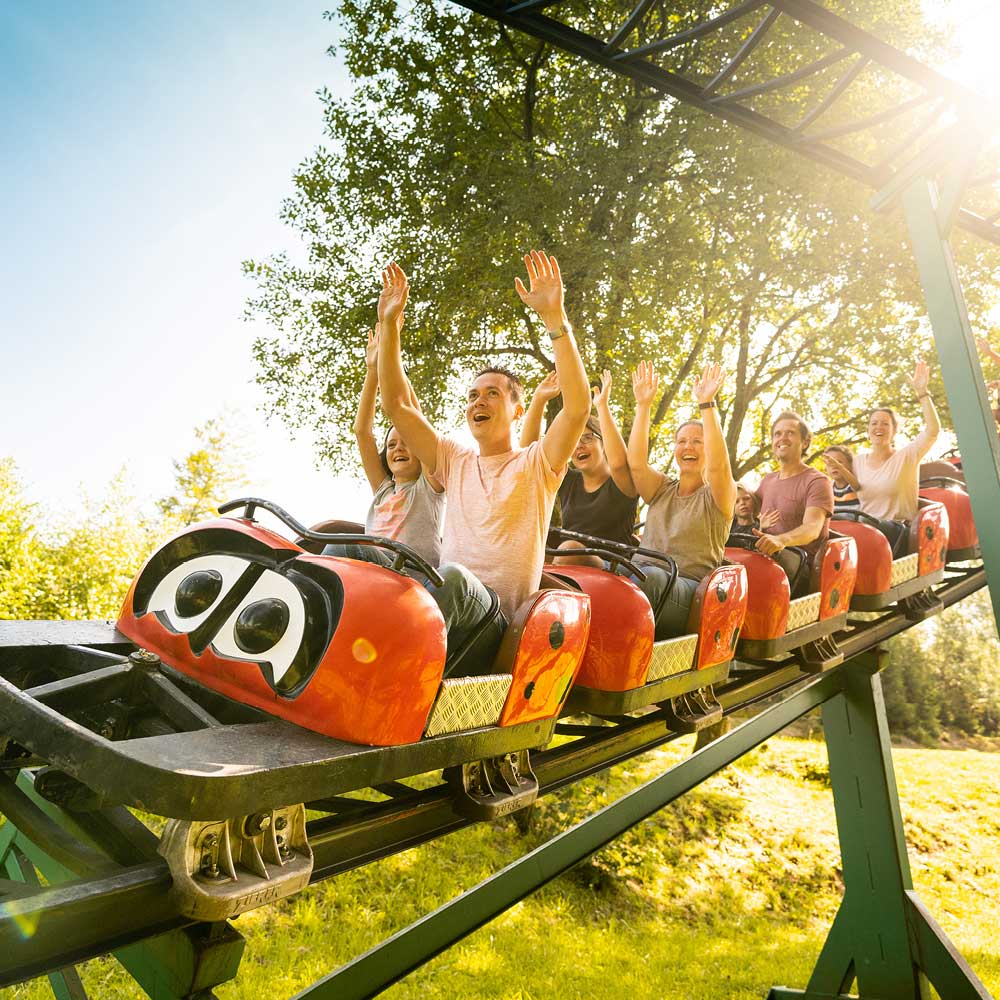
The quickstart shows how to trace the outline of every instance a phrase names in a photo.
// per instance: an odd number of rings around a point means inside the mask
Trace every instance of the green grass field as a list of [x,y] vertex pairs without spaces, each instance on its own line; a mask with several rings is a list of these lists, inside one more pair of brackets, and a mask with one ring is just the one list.
[[[573,996],[633,1000],[675,998],[763,998],[772,984],[804,986],[840,898],[839,851],[823,743],[775,738],[388,991],[388,998],[500,998],[522,1000]],[[478,826],[320,885],[278,905],[243,915],[234,922],[248,942],[238,979],[216,990],[221,1000],[289,996],[498,869],[538,843],[690,753],[690,741],[684,739],[538,804],[531,834],[521,837],[511,821]],[[915,888],[993,994],[1000,996],[1000,939],[996,900],[1000,898],[1000,755],[971,751],[902,749],[894,753]],[[84,965],[84,980],[92,998],[144,996],[110,959]],[[13,989],[17,1000],[50,996],[42,981]]]

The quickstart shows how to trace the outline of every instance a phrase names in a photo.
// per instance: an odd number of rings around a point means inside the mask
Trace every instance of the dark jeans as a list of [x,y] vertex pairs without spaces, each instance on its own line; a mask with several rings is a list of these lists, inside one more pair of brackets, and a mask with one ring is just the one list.
[[[445,674],[458,676],[489,674],[508,623],[502,612],[482,630],[482,634],[473,640],[492,608],[492,597],[485,585],[466,568],[458,564],[444,564],[438,570],[444,581],[441,587],[436,586],[421,574],[414,574],[414,578],[424,585],[438,605],[446,625],[449,659],[471,641],[473,642],[458,664],[447,663]],[[323,554],[367,561],[390,569],[394,560],[386,551],[375,546],[352,544],[329,544],[323,550]]]
[[655,637],[657,641],[686,634],[689,615],[694,596],[700,582],[678,575],[669,593],[663,596],[669,584],[670,575],[666,569],[658,566],[645,565],[640,567],[647,578],[643,581],[635,581],[649,600],[655,615]]
[[[484,621],[490,614],[493,604],[491,593],[483,583],[466,568],[458,564],[443,564],[438,571],[444,579],[442,587],[436,587],[429,581],[421,580],[438,605],[446,624],[449,656],[473,642],[458,664],[448,663],[444,674],[463,676],[493,673],[493,664],[508,623],[503,613],[498,611],[495,618],[483,628]],[[481,629],[483,634],[473,638]]]

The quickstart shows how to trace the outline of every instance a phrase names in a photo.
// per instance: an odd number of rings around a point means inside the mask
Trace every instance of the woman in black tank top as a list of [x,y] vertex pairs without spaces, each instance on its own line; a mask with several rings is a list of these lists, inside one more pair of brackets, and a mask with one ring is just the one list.
[[[610,410],[609,399],[612,382],[611,372],[604,370],[599,387],[594,387],[594,401],[598,418],[591,417],[573,453],[571,465],[558,491],[562,525],[565,529],[626,544],[634,544],[633,530],[639,498],[629,470],[624,440]],[[549,374],[536,390],[526,415],[520,443],[524,448],[538,437],[544,405],[559,392],[557,381]],[[555,563],[605,566],[597,556],[573,556],[570,550],[584,547],[579,542],[565,541],[559,547],[567,553],[554,559]]]

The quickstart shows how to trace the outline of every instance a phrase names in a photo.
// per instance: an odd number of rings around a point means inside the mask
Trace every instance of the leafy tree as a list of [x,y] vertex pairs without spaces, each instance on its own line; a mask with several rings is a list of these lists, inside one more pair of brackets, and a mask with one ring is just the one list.
[[214,517],[218,506],[238,493],[246,481],[241,448],[234,440],[231,432],[226,430],[220,418],[212,418],[194,430],[197,446],[182,459],[173,461],[175,480],[175,493],[158,501],[157,507],[163,517],[166,526],[176,529]]
[[76,514],[48,517],[26,500],[12,460],[0,460],[0,619],[83,619],[116,617],[129,585],[153,548],[167,535],[192,522],[213,517],[218,503],[229,498],[242,483],[240,452],[218,419],[195,429],[198,446],[182,460],[174,462],[177,493],[158,502],[158,518],[150,519],[129,489],[124,470],[114,477],[100,496],[83,498],[82,509]]
[[894,732],[927,744],[937,743],[944,729],[964,734],[1000,735],[1000,682],[996,670],[1000,649],[988,595],[981,592],[947,610],[920,628],[909,630],[889,642],[891,657],[890,668],[883,673],[883,685],[889,722]]
[[24,498],[22,485],[13,458],[0,459],[0,619],[12,620],[26,617],[33,604],[33,594],[31,585],[34,539],[33,520],[36,513],[36,507]]
[[[918,334],[915,274],[897,224],[870,216],[859,186],[686,107],[663,101],[636,85],[448,4],[420,3],[401,18],[393,0],[351,0],[335,16],[342,52],[357,86],[347,100],[322,93],[328,142],[300,165],[281,217],[303,237],[304,260],[278,255],[243,265],[258,287],[246,311],[275,329],[255,344],[259,375],[272,409],[293,426],[341,428],[322,435],[327,457],[341,467],[355,464],[347,430],[363,376],[364,329],[373,322],[377,266],[396,256],[408,266],[413,280],[406,337],[411,380],[434,419],[457,418],[456,380],[487,359],[507,360],[536,377],[552,365],[543,334],[525,313],[511,287],[520,252],[535,244],[558,250],[567,285],[567,302],[590,371],[610,367],[618,376],[613,393],[624,418],[633,410],[626,372],[642,357],[653,358],[668,378],[653,424],[669,428],[691,408],[688,384],[697,365],[721,359],[734,373],[725,411],[729,447],[739,476],[766,458],[768,421],[776,406],[793,405],[817,421],[817,445],[856,435],[854,416],[864,405],[887,396],[910,402],[901,378],[927,336]],[[918,6],[900,0],[877,27],[899,44],[927,43]],[[858,79],[843,113],[869,109],[880,95],[878,79]],[[788,72],[781,46],[757,49],[769,72]],[[610,7],[596,5],[588,16],[609,16]],[[664,4],[661,17],[681,17]]]
[[37,543],[34,572],[35,596],[30,617],[42,619],[87,619],[116,617],[129,586],[159,537],[157,527],[144,517],[139,504],[131,493],[124,470],[109,482],[105,495],[95,498],[85,496],[81,514],[47,524]]

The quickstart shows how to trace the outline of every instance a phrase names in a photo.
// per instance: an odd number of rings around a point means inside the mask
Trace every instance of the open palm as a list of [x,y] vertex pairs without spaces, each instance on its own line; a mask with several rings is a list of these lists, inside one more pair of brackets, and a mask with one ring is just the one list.
[[383,288],[378,300],[378,319],[380,324],[392,324],[401,325],[402,314],[408,298],[408,280],[402,269],[396,262],[392,262],[382,273]]

